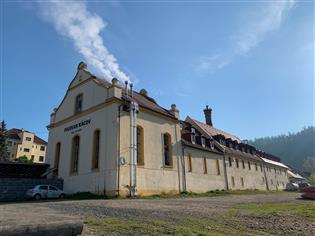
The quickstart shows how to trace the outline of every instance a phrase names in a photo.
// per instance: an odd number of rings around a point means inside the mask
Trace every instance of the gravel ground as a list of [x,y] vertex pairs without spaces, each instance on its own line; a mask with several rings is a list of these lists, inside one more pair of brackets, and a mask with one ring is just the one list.
[[[36,212],[36,208],[40,209],[44,207],[56,212],[81,218],[83,220],[92,217],[96,218],[109,217],[121,218],[136,217],[155,219],[172,219],[177,216],[189,218],[194,217],[205,219],[214,220],[217,218],[223,219],[220,223],[238,226],[238,222],[244,225],[251,230],[260,230],[272,235],[276,234],[285,235],[315,235],[315,223],[313,219],[294,215],[281,216],[273,215],[268,217],[239,213],[234,217],[232,223],[230,218],[223,217],[231,208],[250,203],[274,203],[295,202],[298,204],[302,201],[297,199],[300,194],[292,193],[280,193],[278,194],[261,194],[239,195],[231,195],[216,197],[185,198],[181,199],[163,199],[159,200],[151,199],[147,199],[98,200],[55,201],[30,202],[15,204],[7,204],[11,208],[22,206]],[[85,235],[90,235],[89,226],[85,226]]]

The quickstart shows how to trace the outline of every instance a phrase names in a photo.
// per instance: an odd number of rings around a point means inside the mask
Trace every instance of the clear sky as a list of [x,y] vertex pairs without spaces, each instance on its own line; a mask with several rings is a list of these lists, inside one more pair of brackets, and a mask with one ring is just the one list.
[[314,2],[283,1],[279,2],[235,1],[185,1],[139,1],[117,2],[110,1],[66,2],[48,3],[44,1],[24,2],[23,1],[1,1],[1,119],[5,119],[9,127],[24,128],[34,132],[40,137],[47,138],[50,113],[61,101],[69,84],[76,72],[77,64],[82,60],[87,62],[89,70],[97,76],[109,79],[114,75],[121,80],[127,79],[135,83],[136,90],[143,88],[165,108],[169,108],[172,103],[176,104],[183,120],[187,115],[204,122],[203,108],[208,104],[213,110],[213,122],[215,127],[235,134],[242,139],[247,139],[298,131],[305,126],[314,125],[314,64]]

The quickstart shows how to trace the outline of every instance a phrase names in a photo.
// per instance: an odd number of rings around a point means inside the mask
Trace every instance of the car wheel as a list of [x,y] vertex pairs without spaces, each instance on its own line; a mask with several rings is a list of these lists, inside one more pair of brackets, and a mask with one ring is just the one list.
[[36,194],[34,197],[35,200],[40,200],[41,199],[41,195],[40,194]]
[[61,194],[59,197],[60,199],[64,199],[65,198],[65,194]]

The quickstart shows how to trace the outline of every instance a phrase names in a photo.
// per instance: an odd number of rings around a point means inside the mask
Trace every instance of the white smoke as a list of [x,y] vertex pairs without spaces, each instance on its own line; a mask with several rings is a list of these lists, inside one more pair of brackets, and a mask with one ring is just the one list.
[[73,40],[76,50],[83,55],[87,62],[93,66],[107,79],[111,80],[114,76],[121,81],[131,81],[125,73],[120,70],[117,60],[107,49],[100,34],[100,33],[106,26],[106,24],[101,17],[88,11],[87,7],[85,2],[78,1],[74,2],[55,1],[50,0],[48,1],[38,1],[43,17],[53,23],[58,33],[59,33]]

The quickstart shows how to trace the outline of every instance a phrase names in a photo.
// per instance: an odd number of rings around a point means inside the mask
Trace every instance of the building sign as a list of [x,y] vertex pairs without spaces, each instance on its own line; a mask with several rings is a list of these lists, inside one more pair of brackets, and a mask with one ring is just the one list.
[[82,121],[79,123],[69,126],[65,128],[64,127],[64,132],[72,131],[76,129],[90,124],[91,123],[91,119],[87,119],[87,120]]

